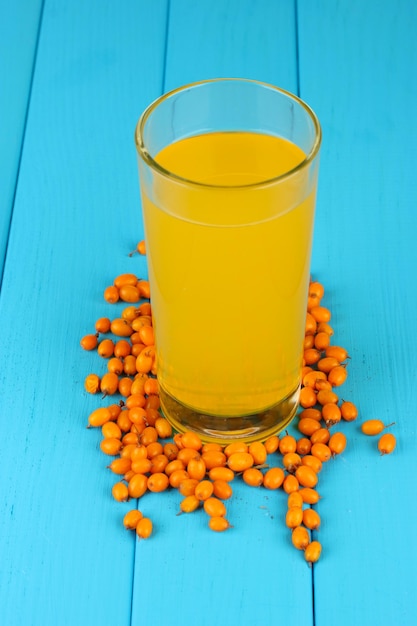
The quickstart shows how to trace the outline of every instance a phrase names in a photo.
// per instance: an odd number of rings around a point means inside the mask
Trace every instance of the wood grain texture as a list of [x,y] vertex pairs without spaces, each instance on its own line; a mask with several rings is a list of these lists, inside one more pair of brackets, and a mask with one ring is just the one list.
[[[133,623],[151,624],[156,605],[169,619],[171,626],[198,622],[201,626],[212,624],[276,624],[277,611],[281,621],[309,626],[313,621],[311,574],[300,553],[295,555],[288,530],[283,523],[286,507],[286,498],[284,493],[267,493],[241,486],[236,480],[234,497],[227,504],[228,518],[234,528],[220,536],[209,530],[204,512],[176,517],[181,499],[175,493],[170,497],[169,506],[151,497],[144,499],[143,507],[149,507],[160,530],[153,545],[141,543],[138,548],[135,571],[132,616]],[[179,0],[171,3],[169,18],[165,78],[165,90],[194,81],[213,77],[242,76],[270,82],[294,91],[297,85],[295,12],[293,2],[277,2],[246,0],[229,0],[221,2]],[[160,586],[144,585],[143,580],[158,580],[164,567],[168,573],[162,598]]]
[[42,0],[17,0],[13,2],[0,2],[0,62],[1,74],[0,97],[0,139],[2,147],[0,151],[0,276],[2,275],[17,178],[31,84],[42,5]]
[[103,289],[123,267],[142,272],[140,259],[126,256],[142,233],[133,132],[140,111],[161,92],[167,2],[128,2],[123,7],[112,2],[67,3],[46,1],[0,304],[0,352],[9,365],[0,372],[2,414],[1,427],[1,515],[1,554],[0,583],[2,623],[13,625],[129,624],[135,540],[122,527],[122,515],[131,505],[117,506],[110,493],[114,478],[106,467],[110,460],[98,451],[99,433],[85,430],[88,414],[101,400],[86,395],[82,384],[89,371],[106,367],[80,349],[79,338],[92,330],[97,317],[115,312],[102,304]]
[[324,543],[323,557],[314,574],[316,616],[321,625],[334,624],[336,611],[343,624],[414,624],[417,613],[415,588],[417,545],[411,537],[416,502],[411,502],[404,517],[404,498],[413,493],[416,451],[414,392],[417,384],[415,317],[417,293],[414,287],[417,262],[415,242],[417,192],[414,148],[417,138],[417,127],[412,103],[416,98],[417,51],[414,34],[417,24],[416,4],[412,2],[383,3],[299,1],[300,93],[316,110],[323,124],[323,144],[313,260],[313,268],[326,284],[341,340],[351,352],[350,376],[342,391],[358,402],[361,421],[376,417],[397,424],[391,430],[398,436],[398,448],[391,457],[381,458],[376,449],[376,439],[363,437],[358,426],[345,429],[350,433],[348,451],[333,463],[338,468],[322,478],[323,499],[319,507],[324,520],[320,535]]

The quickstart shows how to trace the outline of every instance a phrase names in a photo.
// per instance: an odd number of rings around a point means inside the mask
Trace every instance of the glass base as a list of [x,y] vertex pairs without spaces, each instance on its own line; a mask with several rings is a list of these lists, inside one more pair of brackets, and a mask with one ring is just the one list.
[[204,442],[214,442],[222,444],[227,444],[237,440],[248,442],[257,441],[265,441],[268,437],[277,434],[288,426],[297,412],[299,395],[299,387],[275,405],[261,412],[245,416],[215,416],[203,413],[182,404],[161,388],[160,393],[161,408],[165,417],[176,431],[181,433],[190,430],[196,432]]

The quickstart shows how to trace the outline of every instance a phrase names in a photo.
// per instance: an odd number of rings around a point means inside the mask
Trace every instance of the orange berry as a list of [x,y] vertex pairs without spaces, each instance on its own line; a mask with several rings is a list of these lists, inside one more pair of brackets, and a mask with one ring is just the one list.
[[384,455],[389,454],[393,452],[396,446],[396,439],[394,435],[390,433],[386,433],[379,438],[378,444],[378,448],[381,454]]
[[276,467],[268,469],[264,476],[263,483],[264,487],[271,490],[275,490],[281,487],[282,483],[284,482],[285,476],[284,471],[280,467]]
[[242,475],[243,480],[248,486],[255,487],[260,487],[263,483],[264,477],[262,473],[259,469],[251,467],[245,470]]
[[328,374],[328,380],[332,386],[341,386],[345,381],[347,377],[347,371],[346,367],[342,365],[339,365],[332,368]]
[[313,541],[305,548],[304,555],[305,559],[309,564],[314,563],[318,561],[321,555],[322,547],[319,541]]
[[253,459],[255,465],[263,465],[267,458],[267,451],[264,444],[260,442],[254,442],[249,445],[248,453],[252,455]]
[[302,526],[298,526],[293,529],[292,534],[292,542],[295,548],[299,550],[305,550],[310,542],[310,538],[308,530]]
[[292,507],[287,510],[285,521],[286,526],[292,529],[300,525],[303,521],[303,512],[302,508],[298,507]]
[[303,435],[310,436],[316,431],[321,428],[320,423],[316,420],[312,418],[301,418],[298,423],[298,429]]
[[203,506],[204,509],[207,514],[212,517],[224,517],[226,514],[226,507],[222,501],[215,497],[210,497],[204,501]]
[[112,490],[112,494],[114,499],[119,502],[123,502],[128,500],[129,499],[129,495],[127,486],[122,482],[118,482],[113,485]]
[[118,302],[120,296],[119,295],[119,291],[117,287],[113,286],[108,286],[104,291],[104,298],[108,303],[113,304],[117,302]]
[[215,467],[210,469],[208,474],[210,479],[214,481],[219,480],[223,480],[227,482],[231,482],[234,479],[235,475],[234,471],[227,467]]
[[274,435],[270,437],[264,442],[264,443],[267,454],[271,454],[277,451],[279,446],[279,437],[275,435]]
[[227,500],[232,496],[233,492],[232,488],[228,482],[223,480],[216,480],[213,484],[213,495],[218,498],[222,500]]
[[309,504],[316,504],[320,499],[320,497],[318,493],[314,488],[304,487],[299,490],[300,495],[301,495],[304,502],[304,503]]
[[302,522],[307,528],[311,530],[315,530],[319,528],[321,521],[320,516],[314,509],[308,508],[303,510],[302,518]]
[[125,515],[123,519],[123,523],[126,529],[131,530],[135,530],[138,523],[143,517],[143,515],[140,510],[135,509],[133,509],[128,512]]
[[252,455],[247,452],[236,452],[231,454],[228,458],[227,463],[229,468],[236,472],[242,472],[249,468],[253,466],[254,462]]
[[328,446],[331,451],[333,456],[337,455],[341,453],[345,450],[347,442],[346,436],[342,432],[337,432],[332,435],[329,440]]
[[316,473],[312,468],[305,465],[302,465],[296,469],[295,475],[299,482],[301,486],[306,487],[314,488],[318,481],[318,477]]
[[101,450],[104,454],[112,456],[116,456],[119,452],[123,445],[120,439],[116,438],[108,437],[110,438],[105,438],[101,440],[100,445]]
[[332,454],[330,449],[328,445],[323,443],[316,443],[312,445],[311,451],[311,455],[317,458],[322,462],[326,462],[327,461],[331,458]]
[[145,539],[149,538],[153,531],[153,526],[152,521],[148,518],[142,517],[144,518],[140,519],[136,527],[136,532],[137,536],[141,539]]
[[294,475],[290,474],[285,477],[285,478],[283,482],[283,490],[288,494],[290,494],[296,492],[299,488],[299,483],[297,479]]
[[203,480],[198,483],[195,487],[194,495],[199,499],[197,500],[203,501],[212,496],[214,488],[213,483],[209,480]]
[[208,523],[209,528],[214,531],[217,532],[222,532],[230,528],[231,528],[231,526],[226,518],[222,516],[210,516]]
[[282,455],[284,455],[287,453],[292,452],[296,452],[297,444],[296,439],[291,435],[285,435],[280,439],[279,444],[279,450]]
[[83,337],[80,342],[81,347],[85,350],[88,351],[94,350],[97,347],[98,343],[98,335],[96,334],[88,334]]
[[316,393],[312,387],[304,387],[300,389],[299,401],[300,405],[304,408],[309,408],[314,406],[317,402]]
[[149,477],[147,483],[147,487],[149,491],[157,493],[164,491],[168,488],[169,484],[169,478],[165,473],[161,472],[156,472]]
[[200,507],[201,501],[194,494],[190,494],[185,497],[180,503],[180,511],[183,513],[190,513],[196,510]]
[[358,414],[358,410],[354,403],[347,401],[343,401],[340,407],[342,418],[343,419],[348,422],[353,421],[357,418]]
[[146,475],[142,474],[134,474],[130,479],[128,483],[128,492],[130,497],[135,499],[139,498],[145,494],[147,490],[147,483],[148,479]]

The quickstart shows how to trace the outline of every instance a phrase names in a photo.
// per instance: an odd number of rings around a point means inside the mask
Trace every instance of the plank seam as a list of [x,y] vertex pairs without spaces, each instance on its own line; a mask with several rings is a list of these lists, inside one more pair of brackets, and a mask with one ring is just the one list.
[[170,14],[171,4],[170,0],[167,0],[166,24],[165,31],[165,41],[164,56],[162,76],[161,85],[161,94],[165,94],[166,84],[166,69],[167,65],[168,47],[169,32]]
[[36,37],[36,41],[34,49],[33,61],[30,75],[29,88],[24,119],[22,136],[19,153],[16,174],[14,187],[12,197],[10,216],[7,231],[7,237],[4,255],[4,262],[1,270],[0,281],[0,295],[2,287],[5,271],[11,228],[13,219],[14,209],[16,199],[24,146],[28,120],[35,72],[42,26],[44,10],[45,0],[42,0]]
[[301,98],[300,89],[301,91],[300,84],[300,64],[299,41],[299,17],[298,4],[298,0],[294,0],[294,10],[295,32],[295,49],[296,71],[296,94]]

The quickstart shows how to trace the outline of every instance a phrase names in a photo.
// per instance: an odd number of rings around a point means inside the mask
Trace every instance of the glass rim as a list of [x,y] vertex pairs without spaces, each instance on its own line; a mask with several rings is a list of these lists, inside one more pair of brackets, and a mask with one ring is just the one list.
[[[296,173],[308,167],[317,155],[321,144],[322,133],[320,123],[317,116],[309,105],[304,102],[301,98],[287,90],[283,89],[271,84],[253,79],[239,78],[213,78],[190,83],[171,90],[161,95],[148,105],[139,118],[135,130],[135,143],[138,154],[147,165],[163,176],[179,183],[195,186],[199,188],[214,189],[235,189],[256,188],[268,185],[272,185],[287,179]],[[144,127],[152,112],[163,102],[178,93],[207,84],[221,82],[241,82],[254,84],[277,92],[298,103],[304,110],[313,122],[315,133],[314,141],[310,151],[302,161],[291,169],[277,176],[252,183],[230,185],[212,184],[206,183],[180,176],[160,165],[149,153],[144,141]]]

